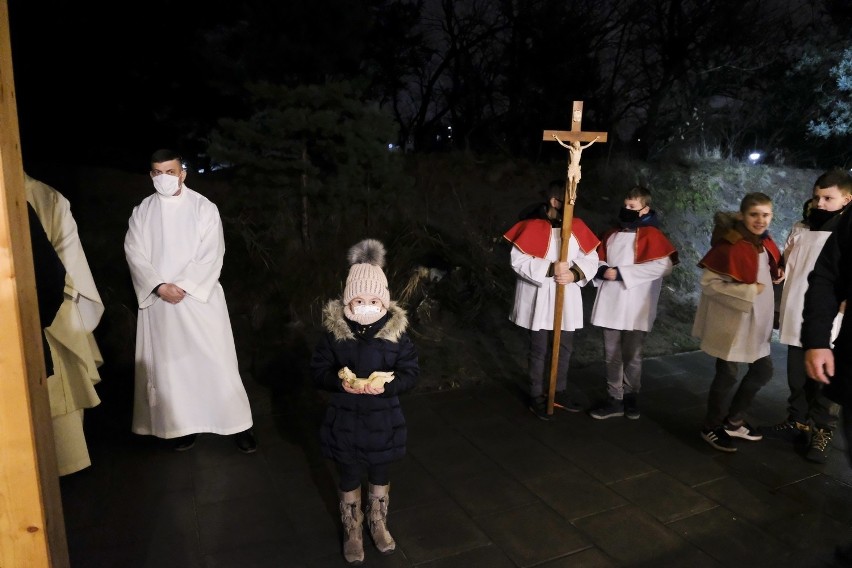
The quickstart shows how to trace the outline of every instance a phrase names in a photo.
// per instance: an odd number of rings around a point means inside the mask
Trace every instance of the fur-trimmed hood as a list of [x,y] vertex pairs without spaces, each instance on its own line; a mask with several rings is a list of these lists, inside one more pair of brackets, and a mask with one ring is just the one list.
[[770,238],[768,230],[761,235],[754,235],[747,229],[742,220],[742,216],[739,212],[731,211],[719,211],[714,214],[714,227],[711,239],[711,246],[712,246],[722,241],[726,241],[731,244],[735,244],[743,240],[749,242],[759,250],[763,249],[766,240]]
[[720,211],[714,215],[714,227],[711,239],[711,249],[698,263],[699,267],[708,269],[720,274],[728,275],[738,282],[749,284],[757,282],[759,254],[765,250],[767,254],[771,277],[774,281],[782,276],[780,269],[781,254],[776,244],[767,231],[761,236],[751,234],[742,222],[740,213]]
[[714,215],[714,226],[711,238],[711,246],[723,240],[733,244],[743,239],[743,234],[736,228],[741,218],[740,214],[735,211],[717,211]]
[[[355,335],[352,331],[344,315],[344,303],[339,299],[328,301],[323,310],[322,326],[338,340],[346,340],[355,339]],[[376,333],[375,337],[395,343],[408,328],[408,320],[406,311],[394,301],[390,301],[388,309],[389,316],[384,326]]]

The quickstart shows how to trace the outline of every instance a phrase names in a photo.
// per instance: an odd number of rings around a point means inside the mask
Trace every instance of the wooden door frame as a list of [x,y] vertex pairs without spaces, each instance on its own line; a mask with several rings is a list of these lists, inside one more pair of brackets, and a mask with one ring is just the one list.
[[0,0],[0,567],[64,568],[70,566],[69,561],[43,355],[25,191],[12,63],[8,1]]

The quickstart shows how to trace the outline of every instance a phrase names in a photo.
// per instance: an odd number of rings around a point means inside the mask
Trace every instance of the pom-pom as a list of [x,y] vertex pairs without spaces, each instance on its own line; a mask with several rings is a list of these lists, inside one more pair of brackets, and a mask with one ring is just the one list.
[[384,266],[386,250],[384,246],[380,241],[373,239],[365,239],[354,245],[350,248],[347,257],[348,261],[350,265],[361,264],[369,264],[380,267]]

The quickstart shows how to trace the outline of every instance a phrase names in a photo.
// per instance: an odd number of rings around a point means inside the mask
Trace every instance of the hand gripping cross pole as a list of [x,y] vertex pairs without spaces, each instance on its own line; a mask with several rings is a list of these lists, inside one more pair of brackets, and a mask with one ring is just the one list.
[[[580,159],[583,150],[596,142],[607,142],[607,132],[583,132],[581,128],[583,105],[583,101],[573,101],[571,131],[544,130],[543,141],[555,141],[569,150],[569,161],[567,171],[565,193],[563,201],[563,219],[561,231],[560,262],[567,261],[572,228],[573,212],[577,194],[577,186],[581,177]],[[547,414],[552,416],[556,389],[559,352],[564,295],[564,285],[557,285],[554,315],[552,350],[547,405]]]

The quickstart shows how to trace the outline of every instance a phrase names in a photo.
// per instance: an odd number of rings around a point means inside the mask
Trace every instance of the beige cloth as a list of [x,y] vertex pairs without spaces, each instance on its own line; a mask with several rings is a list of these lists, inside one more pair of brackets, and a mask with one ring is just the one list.
[[691,335],[701,339],[700,349],[709,355],[731,362],[751,363],[769,354],[774,312],[774,298],[767,254],[764,250],[758,256],[758,282],[764,284],[763,292],[758,292],[758,284],[746,284],[734,281],[729,277],[704,268],[701,283],[702,290]]
[[105,309],[96,287],[78,234],[76,222],[71,214],[69,201],[55,189],[25,174],[25,189],[28,202],[32,205],[66,270],[65,298],[53,320],[44,332],[47,339],[55,373],[48,378],[48,389],[60,475],[67,475],[91,465],[83,429],[82,410],[98,405],[100,401],[94,387],[100,380],[98,369],[103,360],[93,334]]

